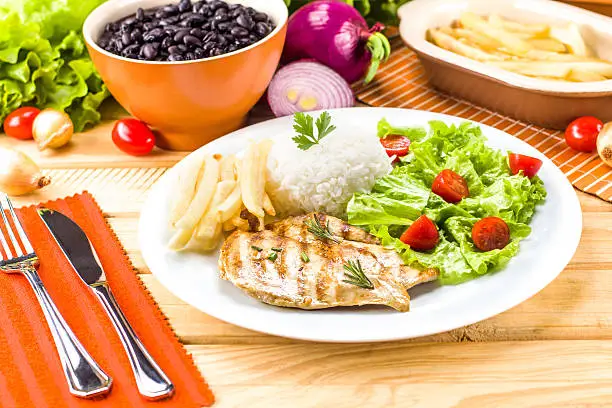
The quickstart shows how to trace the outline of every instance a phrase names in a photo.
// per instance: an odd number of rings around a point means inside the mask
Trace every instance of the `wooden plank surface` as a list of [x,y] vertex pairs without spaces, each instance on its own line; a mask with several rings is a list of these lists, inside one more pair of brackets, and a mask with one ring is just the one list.
[[[28,152],[42,164],[53,182],[48,188],[32,196],[16,200],[21,206],[89,190],[97,199],[145,283],[216,393],[219,407],[393,407],[612,407],[612,205],[578,192],[584,215],[584,226],[581,244],[569,267],[550,285],[531,299],[507,312],[482,322],[449,332],[408,341],[379,344],[347,345],[316,344],[270,336],[239,328],[203,314],[175,297],[151,275],[140,254],[137,241],[138,215],[149,189],[167,169],[183,157],[184,153],[158,151],[152,156],[134,159],[116,150],[110,139],[111,121],[75,138],[71,148],[51,154],[38,154],[32,143],[19,143],[0,136],[0,144],[16,146]],[[256,111],[253,122],[267,115]]]

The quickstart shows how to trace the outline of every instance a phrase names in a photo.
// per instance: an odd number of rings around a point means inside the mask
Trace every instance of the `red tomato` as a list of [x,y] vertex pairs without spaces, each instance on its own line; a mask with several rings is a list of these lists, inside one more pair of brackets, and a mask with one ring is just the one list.
[[388,136],[379,140],[385,149],[388,156],[390,157],[394,156],[401,157],[407,155],[409,151],[409,147],[411,143],[410,139],[404,136],[400,135],[388,135]]
[[510,242],[510,231],[508,226],[503,219],[496,217],[488,217],[480,220],[474,224],[472,231],[472,238],[475,245],[480,250],[485,252],[497,249],[502,249]]
[[400,238],[401,241],[408,245],[413,249],[421,251],[427,251],[432,249],[439,243],[439,234],[435,224],[425,215],[422,215],[410,225]]
[[452,203],[456,203],[469,196],[469,189],[467,183],[463,177],[451,170],[447,169],[441,171],[435,179],[432,186],[432,191],[443,198],[447,202]]
[[32,126],[35,118],[40,112],[40,110],[34,107],[23,107],[18,109],[17,109],[11,113],[6,117],[3,125],[4,131],[8,136],[22,140],[26,140],[33,139]]
[[570,123],[566,129],[565,134],[565,138],[566,142],[572,149],[584,152],[592,152],[596,150],[596,146],[597,138],[604,124],[601,120],[591,116],[585,116],[577,119]]
[[522,171],[524,176],[531,178],[537,174],[541,167],[543,163],[542,161],[536,158],[524,155],[513,153],[509,153],[508,157],[509,159],[509,166],[512,174],[515,175]]
[[136,119],[129,118],[127,119],[122,119],[117,121],[112,131],[112,140],[119,149],[128,154],[135,156],[145,155],[151,152],[155,145],[155,136],[145,123]]

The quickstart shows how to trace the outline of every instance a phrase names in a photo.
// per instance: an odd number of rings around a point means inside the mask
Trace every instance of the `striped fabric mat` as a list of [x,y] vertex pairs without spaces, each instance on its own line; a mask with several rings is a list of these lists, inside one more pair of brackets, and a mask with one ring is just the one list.
[[389,61],[380,68],[375,80],[368,85],[358,86],[355,90],[358,100],[368,105],[378,107],[392,107],[418,109],[457,116],[495,127],[519,138],[541,151],[561,169],[575,187],[585,192],[599,197],[607,201],[612,201],[612,168],[606,166],[596,153],[589,154],[574,151],[566,145],[562,132],[539,127],[522,122],[442,93],[429,86],[425,73],[416,55],[401,43],[401,39],[395,38],[392,42],[393,52]]

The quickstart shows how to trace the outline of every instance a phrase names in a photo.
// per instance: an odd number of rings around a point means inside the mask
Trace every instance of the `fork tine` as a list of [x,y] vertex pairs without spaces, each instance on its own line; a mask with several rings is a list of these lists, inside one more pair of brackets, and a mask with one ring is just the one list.
[[12,228],[5,213],[4,208],[2,204],[3,198],[9,201],[8,196],[2,195],[0,198],[0,212],[6,227],[9,239],[11,240],[15,251],[16,257],[19,257],[24,255],[15,236]]
[[[13,255],[5,237],[4,233],[0,230],[0,244],[1,242],[3,248],[6,255],[6,259],[4,260],[8,260],[13,257]],[[4,209],[2,204],[1,195],[0,197],[0,212],[2,215],[3,220],[4,218],[4,223],[7,230],[8,231],[10,231],[10,226],[7,221],[6,217],[4,213]]]
[[13,219],[15,227],[22,243],[26,251],[26,255],[34,253],[34,250],[25,232],[21,223],[14,210],[12,203],[8,197],[6,199],[8,204],[9,210]]

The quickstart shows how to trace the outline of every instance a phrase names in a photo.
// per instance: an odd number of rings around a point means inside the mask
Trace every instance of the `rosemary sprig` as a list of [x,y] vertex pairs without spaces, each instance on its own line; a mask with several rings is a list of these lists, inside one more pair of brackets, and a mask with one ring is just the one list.
[[322,240],[331,240],[336,243],[340,243],[341,241],[340,239],[332,234],[329,228],[329,220],[325,226],[323,226],[317,216],[313,216],[314,220],[307,220],[303,223],[307,226],[307,230],[317,237]]
[[271,250],[275,252],[282,252],[283,250],[282,248],[272,247]]
[[344,265],[346,279],[343,280],[343,282],[357,286],[366,289],[374,289],[373,284],[365,274],[362,268],[359,260],[355,261],[348,260]]
[[302,251],[301,253],[301,257],[303,261],[304,262],[306,263],[310,262],[310,259],[306,253]]
[[273,262],[277,260],[278,256],[278,253],[276,252],[272,252],[268,255],[267,259]]
[[256,251],[259,252],[260,252],[264,249],[263,248],[253,245],[251,245],[251,248]]

